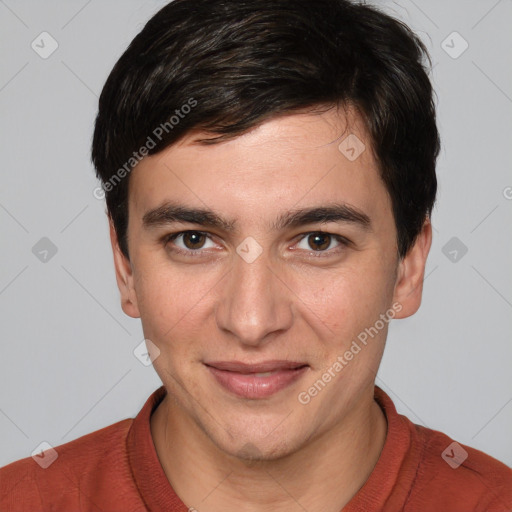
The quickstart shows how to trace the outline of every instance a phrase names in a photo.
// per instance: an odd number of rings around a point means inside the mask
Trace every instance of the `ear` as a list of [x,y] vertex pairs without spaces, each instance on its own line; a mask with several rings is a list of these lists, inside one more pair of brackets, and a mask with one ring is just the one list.
[[125,314],[133,318],[140,318],[140,313],[138,307],[137,299],[134,287],[134,281],[131,263],[122,252],[119,246],[117,235],[112,219],[109,219],[110,233],[110,237],[113,253],[116,277],[117,284],[121,295],[121,306]]
[[432,227],[429,219],[426,219],[421,230],[414,244],[404,258],[400,260],[398,266],[393,301],[401,304],[402,308],[394,318],[405,318],[414,314],[419,309],[421,302],[425,269],[427,257],[432,243]]

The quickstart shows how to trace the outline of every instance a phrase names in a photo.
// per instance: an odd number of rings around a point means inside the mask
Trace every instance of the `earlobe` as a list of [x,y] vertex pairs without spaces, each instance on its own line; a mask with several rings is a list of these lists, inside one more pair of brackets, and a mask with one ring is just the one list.
[[404,258],[400,261],[397,272],[393,301],[401,304],[402,308],[395,318],[405,318],[414,314],[419,309],[421,302],[426,262],[432,241],[432,227],[429,219],[426,219],[420,232],[414,244]]
[[121,300],[121,306],[125,314],[133,318],[140,318],[140,313],[138,307],[137,299],[134,287],[134,279],[131,264],[127,257],[122,252],[120,248],[115,228],[112,219],[109,217],[110,238],[112,247],[117,284],[120,292]]

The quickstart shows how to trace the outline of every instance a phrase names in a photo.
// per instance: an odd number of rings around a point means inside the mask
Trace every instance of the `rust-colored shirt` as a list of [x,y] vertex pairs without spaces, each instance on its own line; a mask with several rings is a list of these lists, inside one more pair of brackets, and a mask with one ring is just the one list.
[[[165,395],[165,389],[161,387],[153,393],[135,419],[127,419],[55,448],[58,457],[45,469],[41,468],[56,454],[50,451],[41,457],[27,458],[13,463],[0,469],[0,512],[22,512],[52,511],[73,512],[84,511],[107,512],[164,511],[187,512],[188,508],[174,492],[159,462],[150,431],[150,416]],[[345,512],[485,512],[512,512],[512,470],[497,460],[475,449],[456,443],[443,433],[414,424],[404,416],[398,414],[389,396],[375,385],[375,398],[386,415],[388,426],[386,441],[379,459],[368,480],[342,511]]]

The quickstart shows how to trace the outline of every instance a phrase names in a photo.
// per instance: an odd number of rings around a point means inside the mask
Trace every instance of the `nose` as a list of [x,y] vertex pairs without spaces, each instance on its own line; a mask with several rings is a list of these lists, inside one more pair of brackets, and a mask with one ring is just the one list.
[[271,267],[270,263],[263,252],[255,261],[249,263],[235,254],[232,271],[227,274],[216,311],[216,319],[219,329],[234,335],[241,344],[248,347],[256,347],[267,343],[274,338],[273,334],[282,333],[290,328],[293,321],[292,298],[293,293],[286,286],[279,274],[278,265]]

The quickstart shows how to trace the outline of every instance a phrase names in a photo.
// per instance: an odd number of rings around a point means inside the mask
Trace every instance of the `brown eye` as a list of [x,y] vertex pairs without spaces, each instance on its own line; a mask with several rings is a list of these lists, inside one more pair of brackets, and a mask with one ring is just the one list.
[[324,233],[313,233],[308,236],[308,243],[309,247],[315,251],[322,251],[326,249],[330,246],[331,242],[331,235]]
[[169,234],[163,238],[163,243],[165,250],[174,255],[192,257],[202,257],[208,254],[212,255],[212,249],[215,249],[215,244],[208,233],[199,231],[190,230]]
[[193,250],[202,248],[204,244],[206,236],[199,232],[191,231],[182,234],[183,244],[189,249]]

